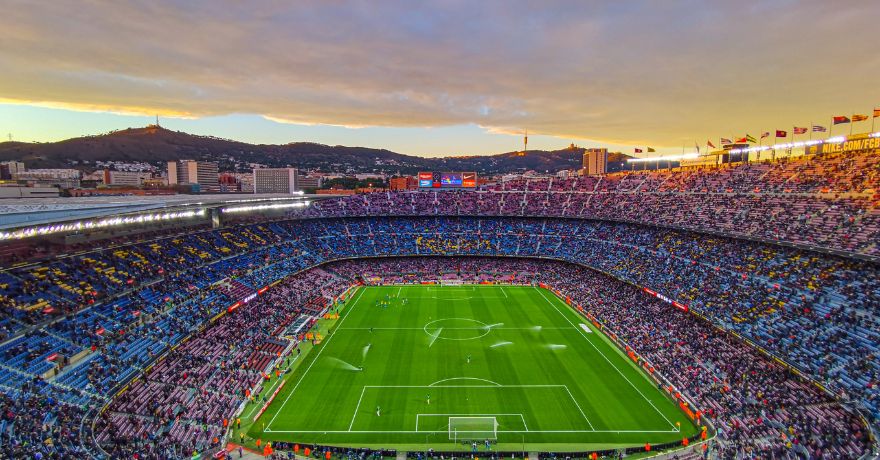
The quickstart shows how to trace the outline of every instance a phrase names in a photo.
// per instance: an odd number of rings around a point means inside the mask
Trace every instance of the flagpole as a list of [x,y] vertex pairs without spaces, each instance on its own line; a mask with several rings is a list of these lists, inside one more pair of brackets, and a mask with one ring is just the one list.
[[[853,119],[854,117],[851,116],[850,121],[850,131],[849,135],[851,136],[852,134],[854,122]],[[855,115],[854,111],[852,115]]]
[[762,149],[761,149],[763,142],[763,135],[764,131],[760,129],[759,134],[759,149],[757,152],[757,156],[756,161],[760,162],[761,155]]
[[812,139],[812,133],[814,129],[814,126],[811,120],[810,124],[809,137],[810,142]]

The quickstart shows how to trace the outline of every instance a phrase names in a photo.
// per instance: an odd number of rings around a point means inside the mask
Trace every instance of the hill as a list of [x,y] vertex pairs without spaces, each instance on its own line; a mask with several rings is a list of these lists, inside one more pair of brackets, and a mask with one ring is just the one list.
[[560,170],[580,167],[583,150],[578,148],[553,151],[510,152],[486,156],[427,158],[393,152],[388,150],[301,142],[286,144],[252,144],[214,137],[195,135],[154,126],[143,128],[131,128],[100,135],[75,138],[52,143],[34,143],[8,142],[0,143],[0,161],[15,160],[24,162],[28,168],[74,168],[93,171],[96,161],[146,162],[159,166],[170,160],[195,159],[219,161],[221,171],[248,171],[253,163],[274,167],[294,167],[327,171],[357,173],[376,172],[401,173],[414,173],[420,170],[449,170],[476,171],[483,174],[491,174],[530,170],[554,172]]

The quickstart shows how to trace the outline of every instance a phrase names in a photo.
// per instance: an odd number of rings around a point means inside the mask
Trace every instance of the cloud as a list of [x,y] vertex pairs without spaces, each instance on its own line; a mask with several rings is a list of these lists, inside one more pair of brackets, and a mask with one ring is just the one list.
[[880,71],[880,58],[872,41],[855,39],[872,31],[880,10],[878,1],[778,1],[708,2],[699,1],[567,2],[510,1],[364,2],[320,1],[309,2],[165,1],[111,2],[58,0],[50,2],[12,1],[0,19],[0,100],[85,110],[195,117],[250,113],[286,123],[344,126],[428,127],[476,124],[494,133],[530,133],[631,145],[679,146],[684,142],[803,124],[854,110],[866,111],[880,101],[880,86],[873,83]]

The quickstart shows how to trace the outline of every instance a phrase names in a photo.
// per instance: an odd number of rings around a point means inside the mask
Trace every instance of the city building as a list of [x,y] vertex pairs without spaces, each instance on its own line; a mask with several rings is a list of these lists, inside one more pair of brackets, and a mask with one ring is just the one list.
[[287,193],[291,194],[298,190],[297,185],[297,168],[260,168],[253,170],[254,193],[260,194]]
[[8,161],[4,162],[0,162],[0,180],[8,180],[13,179],[14,175],[25,171],[25,166],[23,162],[13,161]]
[[389,186],[390,190],[414,190],[418,188],[418,181],[416,177],[410,176],[406,176],[402,177],[394,177],[389,180]]
[[179,185],[198,185],[196,189],[203,193],[220,192],[220,186],[218,176],[218,163],[192,160],[168,161],[168,182],[170,186]]
[[228,173],[238,181],[239,186],[239,190],[243,193],[253,193],[254,189],[254,183],[253,181],[254,177],[252,172],[244,173],[239,173]]
[[12,174],[12,179],[21,182],[25,182],[31,186],[35,186],[58,187],[63,189],[76,187],[80,187],[81,175],[81,171],[74,169],[29,169]]
[[[234,175],[230,173],[223,173],[218,175],[218,179],[221,193],[237,193],[242,191],[242,185],[238,178]],[[250,190],[246,190],[246,192],[250,192],[253,190],[251,188]]]
[[597,175],[602,175],[607,172],[608,154],[607,148],[589,148],[584,150],[583,159],[583,167],[581,171],[581,175],[588,175],[592,176]]
[[383,181],[389,176],[384,173],[359,173],[353,175],[358,181],[364,180],[377,179]]
[[152,189],[165,188],[168,186],[166,179],[161,177],[151,178],[143,181],[143,187]]
[[142,186],[145,181],[151,179],[153,175],[149,172],[120,171],[105,169],[103,171],[103,184],[110,186],[130,186],[137,187]]
[[318,176],[313,176],[297,175],[297,190],[312,189],[317,189],[321,187],[323,182],[322,177]]

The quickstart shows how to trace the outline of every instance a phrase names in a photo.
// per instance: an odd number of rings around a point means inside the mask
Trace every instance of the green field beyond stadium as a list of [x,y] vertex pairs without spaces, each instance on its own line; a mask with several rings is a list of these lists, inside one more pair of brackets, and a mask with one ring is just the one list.
[[284,387],[248,434],[255,439],[336,445],[409,449],[468,449],[470,440],[496,440],[495,449],[558,450],[595,449],[678,441],[697,432],[685,415],[605,336],[549,291],[533,287],[469,286],[397,286],[360,288],[348,301],[324,342],[311,350],[288,377]]

